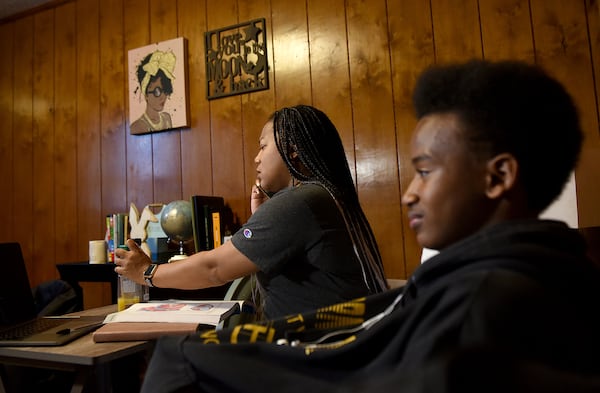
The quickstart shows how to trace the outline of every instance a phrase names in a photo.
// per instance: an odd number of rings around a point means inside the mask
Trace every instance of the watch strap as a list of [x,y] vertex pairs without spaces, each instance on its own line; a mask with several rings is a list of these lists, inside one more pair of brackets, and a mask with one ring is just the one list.
[[145,278],[145,281],[148,287],[150,287],[154,288],[155,286],[152,281],[152,278]]
[[146,283],[149,287],[155,287],[155,286],[152,281],[152,279],[158,267],[158,264],[151,263],[148,267],[144,273],[144,279]]

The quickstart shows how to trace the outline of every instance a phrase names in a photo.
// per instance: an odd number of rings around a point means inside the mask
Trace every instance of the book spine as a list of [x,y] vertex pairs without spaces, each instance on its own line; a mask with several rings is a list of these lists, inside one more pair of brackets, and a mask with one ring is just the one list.
[[193,195],[190,199],[192,210],[192,224],[194,244],[195,252],[201,251],[200,237],[201,233],[201,229],[199,228],[200,222],[200,217],[198,209],[199,209],[197,198]]
[[203,210],[204,232],[204,250],[209,250],[213,248],[213,238],[212,221],[212,217],[209,205],[203,205]]
[[112,215],[106,215],[106,233],[105,238],[107,245],[107,262],[114,262],[114,234],[113,219]]
[[127,239],[128,227],[128,215],[123,213],[116,213],[112,215],[113,219],[114,237],[114,247],[116,248],[119,246],[124,245]]
[[129,240],[129,216],[126,214],[124,214],[123,217],[123,244],[125,244],[127,240],[128,238]]
[[118,248],[119,244],[119,233],[118,218],[118,214],[114,213],[112,216],[113,235],[114,243],[114,247],[115,251]]
[[222,243],[221,236],[221,232],[220,213],[218,212],[212,212],[212,218],[213,240],[213,244],[214,248],[215,248],[219,247]]

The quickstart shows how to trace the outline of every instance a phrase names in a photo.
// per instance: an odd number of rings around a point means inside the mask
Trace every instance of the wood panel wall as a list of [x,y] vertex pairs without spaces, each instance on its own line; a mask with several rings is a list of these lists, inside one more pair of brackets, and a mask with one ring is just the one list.
[[[87,260],[87,240],[104,237],[104,215],[128,209],[130,201],[141,207],[149,203],[185,199],[195,194],[223,196],[241,222],[247,219],[258,135],[267,116],[278,107],[302,103],[313,104],[328,113],[340,131],[364,209],[376,233],[389,278],[405,278],[418,266],[420,250],[404,219],[399,198],[413,175],[407,150],[414,121],[410,100],[411,90],[418,72],[430,64],[478,58],[497,59],[513,58],[542,64],[564,82],[578,103],[586,133],[585,149],[576,176],[580,226],[600,225],[600,190],[598,186],[600,148],[598,98],[600,87],[600,14],[596,0],[436,0],[424,1],[402,0],[218,0],[76,0],[57,3],[55,7],[0,23],[0,151],[0,205],[3,210],[0,241],[19,241],[23,248],[32,285],[57,277],[55,263]],[[148,135],[128,134],[127,50],[181,36],[187,38],[191,127]],[[203,32],[262,17],[267,20],[270,90],[206,101]],[[107,288],[99,287],[86,305],[101,305],[109,299]]]

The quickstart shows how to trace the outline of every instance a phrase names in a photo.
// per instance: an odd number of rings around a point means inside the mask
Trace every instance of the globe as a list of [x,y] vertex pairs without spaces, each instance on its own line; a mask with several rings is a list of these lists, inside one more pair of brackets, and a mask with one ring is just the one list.
[[[184,250],[183,243],[193,238],[192,215],[191,203],[189,201],[181,200],[176,200],[166,205],[162,212],[160,219],[160,224],[163,230],[170,240],[177,241],[179,244],[181,258],[186,256]],[[174,257],[173,260],[180,259]]]

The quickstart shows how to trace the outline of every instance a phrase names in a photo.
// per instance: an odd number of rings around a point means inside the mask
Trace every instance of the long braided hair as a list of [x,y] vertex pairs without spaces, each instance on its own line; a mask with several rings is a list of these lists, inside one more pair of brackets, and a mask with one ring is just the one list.
[[339,133],[327,115],[314,107],[303,105],[279,109],[271,116],[276,145],[293,178],[301,182],[319,184],[327,190],[335,201],[343,217],[356,254],[360,263],[365,283],[371,293],[376,293],[388,288],[378,247],[374,235],[360,204]]

